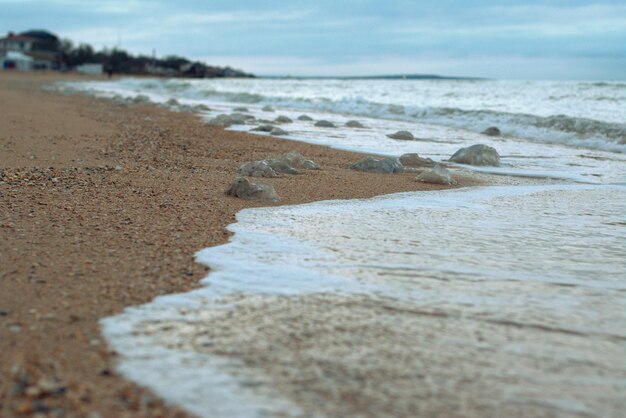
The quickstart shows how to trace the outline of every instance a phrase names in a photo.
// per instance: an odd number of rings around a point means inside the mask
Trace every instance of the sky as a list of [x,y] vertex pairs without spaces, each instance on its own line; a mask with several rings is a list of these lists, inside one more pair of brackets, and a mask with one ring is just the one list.
[[454,1],[450,0],[312,0],[176,0],[99,0],[0,0],[0,34],[35,29],[47,29],[76,43],[85,42],[97,48],[117,46],[134,53],[183,56],[216,65],[227,65],[260,75],[331,76],[402,74],[431,74],[512,79],[626,80],[626,0],[591,1],[481,0]]

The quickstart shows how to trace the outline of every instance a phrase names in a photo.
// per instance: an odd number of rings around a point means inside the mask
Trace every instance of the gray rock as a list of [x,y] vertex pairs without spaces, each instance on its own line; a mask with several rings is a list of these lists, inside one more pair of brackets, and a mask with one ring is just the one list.
[[135,104],[150,103],[151,101],[149,97],[145,95],[142,95],[140,94],[129,100]]
[[225,194],[244,199],[247,199],[277,201],[279,198],[273,186],[267,184],[255,183],[250,182],[249,180],[243,177],[239,177],[232,182]]
[[329,121],[325,120],[320,120],[316,122],[314,126],[317,127],[331,128],[335,128],[336,127],[335,124]]
[[269,112],[274,112],[274,108],[271,106],[267,105],[262,108],[262,111]]
[[501,135],[501,131],[497,127],[493,126],[486,129],[486,130],[481,133],[488,136],[499,136]]
[[350,169],[361,171],[369,172],[388,173],[400,173],[404,171],[403,167],[398,158],[384,158],[366,157],[350,166]]
[[311,160],[307,160],[304,156],[297,151],[294,150],[276,159],[276,160],[280,160],[285,162],[291,166],[298,169],[319,170],[320,168],[319,164],[316,163]]
[[232,120],[240,121],[243,123],[253,120],[256,118],[253,115],[236,112],[229,114],[229,116],[234,119]]
[[297,119],[301,121],[313,121],[313,118],[312,118],[307,115],[303,115],[305,114],[301,115],[300,115]]
[[250,162],[242,164],[237,170],[237,173],[242,176],[253,177],[276,177],[278,176],[274,169],[272,169],[266,161],[262,160],[258,161]]
[[435,165],[435,163],[432,159],[428,158],[424,158],[420,157],[417,153],[409,153],[401,155],[399,159],[402,165],[406,167],[431,167]]
[[277,173],[296,175],[301,174],[301,172],[292,166],[287,162],[283,160],[279,159],[275,159],[273,160],[266,160],[269,166]]
[[167,105],[172,106],[178,106],[181,104],[174,98],[172,98],[166,101],[166,103]]
[[394,139],[401,140],[413,140],[415,139],[412,133],[411,133],[407,131],[396,131],[398,132],[392,134],[388,134],[387,137]]
[[195,105],[194,108],[195,109],[198,111],[211,111],[211,110],[207,105],[203,104],[197,104],[199,105]]
[[236,107],[232,109],[234,110],[232,111],[237,112],[247,112],[250,110],[246,107]]
[[498,166],[500,157],[497,151],[492,147],[482,144],[476,144],[469,147],[459,149],[450,159],[450,161],[463,164],[482,166]]
[[286,116],[283,115],[279,115],[275,120],[276,123],[292,123],[293,121],[293,120]]
[[276,128],[272,125],[268,124],[262,124],[250,130],[252,131],[271,132]]
[[271,135],[278,136],[288,135],[289,133],[281,128],[277,127],[274,127],[270,133]]
[[350,120],[346,122],[345,126],[351,128],[365,128],[365,126],[361,123],[358,121],[354,120]]
[[208,124],[214,126],[224,127],[228,127],[234,124],[235,124],[232,118],[228,115],[224,114],[220,114],[213,118],[208,121]]
[[449,185],[453,185],[457,184],[456,180],[451,175],[450,171],[438,164],[435,164],[434,168],[425,170],[416,177],[416,180],[422,182],[438,184]]

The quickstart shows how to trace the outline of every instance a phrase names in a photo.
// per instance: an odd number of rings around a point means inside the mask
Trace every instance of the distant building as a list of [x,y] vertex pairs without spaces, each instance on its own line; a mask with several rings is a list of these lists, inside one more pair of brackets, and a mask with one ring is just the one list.
[[104,72],[104,68],[103,64],[99,63],[84,63],[86,64],[82,64],[75,67],[76,71],[82,74],[91,75],[102,75]]
[[[0,69],[15,69],[24,71],[40,69],[59,69],[61,66],[60,42],[57,36],[49,32],[42,30],[33,30],[17,34],[9,32],[6,37],[0,38]],[[24,56],[30,57],[31,60],[25,59]],[[14,55],[17,53],[23,55]]]

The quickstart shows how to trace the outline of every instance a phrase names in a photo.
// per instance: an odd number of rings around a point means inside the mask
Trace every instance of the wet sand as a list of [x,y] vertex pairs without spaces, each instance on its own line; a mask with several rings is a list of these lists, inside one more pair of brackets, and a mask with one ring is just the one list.
[[[319,163],[323,170],[263,180],[274,185],[282,200],[276,204],[294,204],[320,200],[362,198],[389,193],[443,188],[414,181],[415,174],[382,175],[349,171],[346,166],[362,157],[357,154],[274,138],[229,132],[205,125],[196,114],[174,113],[148,105],[126,106],[78,95],[63,95],[41,90],[42,84],[77,77],[48,74],[21,74],[0,72],[0,311],[0,417],[39,413],[62,417],[85,416],[103,417],[188,416],[183,412],[165,405],[149,392],[119,377],[115,371],[116,356],[100,336],[99,319],[121,312],[125,307],[145,303],[159,295],[189,291],[207,272],[193,261],[193,254],[200,249],[224,243],[230,237],[225,227],[234,221],[235,213],[244,208],[269,204],[227,197],[224,193],[239,164],[248,161],[273,157],[294,150]],[[473,181],[461,178],[461,186]]]

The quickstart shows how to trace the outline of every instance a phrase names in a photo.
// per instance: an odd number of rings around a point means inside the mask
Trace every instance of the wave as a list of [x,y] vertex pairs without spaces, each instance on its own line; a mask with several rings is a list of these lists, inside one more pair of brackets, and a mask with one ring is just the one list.
[[[384,119],[410,121],[452,127],[477,132],[481,132],[490,126],[497,126],[504,135],[542,143],[549,143],[615,152],[626,153],[626,124],[565,115],[540,116],[527,113],[513,113],[493,110],[411,105],[407,106],[372,101],[361,95],[346,96],[339,98],[327,97],[316,91],[308,97],[298,94],[294,85],[293,96],[281,95],[271,95],[249,92],[249,85],[236,85],[222,89],[198,80],[180,80],[174,79],[161,81],[149,80],[125,79],[112,84],[102,83],[87,83],[87,89],[94,89],[102,91],[108,89],[115,92],[126,91],[133,94],[148,93],[170,98],[184,98],[212,102],[241,103],[259,105],[270,105],[274,107],[306,111],[317,111]],[[582,83],[578,86],[622,88],[626,83],[598,82],[596,83]]]

